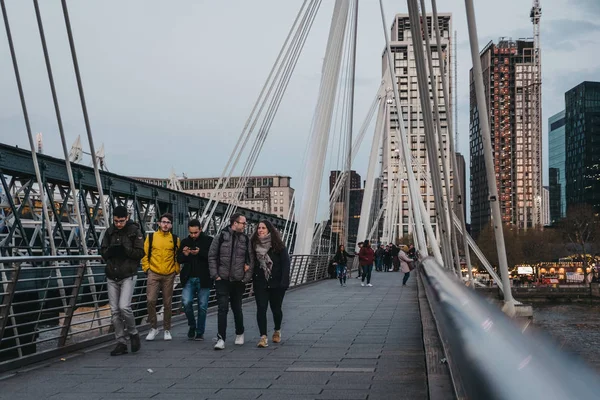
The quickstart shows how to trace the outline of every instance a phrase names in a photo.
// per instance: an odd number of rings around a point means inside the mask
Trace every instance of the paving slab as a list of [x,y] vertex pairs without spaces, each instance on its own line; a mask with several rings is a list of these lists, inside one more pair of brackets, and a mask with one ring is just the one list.
[[[373,273],[373,287],[361,287],[357,280],[349,280],[347,287],[340,287],[336,280],[327,280],[287,292],[284,302],[284,321],[282,329],[282,342],[261,350],[255,346],[259,339],[253,302],[244,303],[245,343],[242,347],[233,344],[233,315],[229,314],[229,337],[224,351],[213,350],[217,321],[216,313],[210,312],[207,321],[206,340],[201,342],[186,340],[187,327],[184,321],[172,327],[173,341],[163,341],[161,332],[154,342],[143,341],[140,353],[113,357],[108,355],[113,345],[79,353],[63,362],[46,363],[44,367],[12,372],[1,384],[0,399],[114,399],[137,398],[168,399],[293,399],[427,399],[427,378],[416,283],[411,279],[406,287],[401,286],[402,273]],[[269,314],[269,332],[273,329],[272,318]]]

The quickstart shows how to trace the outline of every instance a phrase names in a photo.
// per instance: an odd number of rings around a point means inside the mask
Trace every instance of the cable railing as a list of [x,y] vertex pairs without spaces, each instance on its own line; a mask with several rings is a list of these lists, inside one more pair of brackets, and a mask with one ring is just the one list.
[[558,351],[548,339],[521,331],[516,324],[496,307],[463,285],[438,264],[434,258],[429,257],[422,261],[423,282],[429,303],[434,315],[454,385],[456,398],[501,400],[536,399],[597,399],[600,388],[597,375],[580,360],[571,355]]
[[[34,257],[0,257],[0,372],[12,369],[84,347],[88,347],[112,339],[111,313],[109,305],[104,263],[100,256],[56,256]],[[327,278],[330,255],[291,255],[290,288],[297,287]],[[146,275],[140,269],[132,299],[132,307],[137,325],[143,330],[147,328]],[[182,286],[176,278],[172,304],[174,322],[185,319],[182,309]],[[211,289],[208,308],[216,306],[215,290]],[[158,298],[157,312],[159,321],[162,317],[162,294]],[[244,298],[253,296],[252,283],[247,283]]]

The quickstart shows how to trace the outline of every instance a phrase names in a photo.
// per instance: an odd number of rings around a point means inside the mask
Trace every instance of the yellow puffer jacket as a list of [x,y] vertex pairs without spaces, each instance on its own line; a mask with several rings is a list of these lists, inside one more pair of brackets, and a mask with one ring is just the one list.
[[[144,250],[145,254],[142,260],[142,268],[145,273],[147,273],[149,269],[158,274],[165,275],[169,275],[173,273],[179,274],[180,270],[180,266],[176,258],[176,252],[174,252],[173,236],[171,232],[156,231],[153,236],[151,260],[148,259],[149,236],[146,237],[144,244]],[[177,237],[177,250],[180,246],[180,241]]]

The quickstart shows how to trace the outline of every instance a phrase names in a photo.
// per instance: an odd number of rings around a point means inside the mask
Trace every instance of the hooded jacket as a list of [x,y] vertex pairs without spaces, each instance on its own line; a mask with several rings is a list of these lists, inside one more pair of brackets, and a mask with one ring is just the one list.
[[138,224],[130,220],[128,220],[123,228],[117,229],[114,224],[109,227],[106,232],[101,245],[100,253],[106,263],[105,271],[107,278],[114,280],[121,280],[136,275],[138,270],[140,261],[144,255],[144,242],[143,235]]
[[[171,232],[164,232],[160,230],[153,233],[153,238],[151,260],[148,259],[149,241],[149,236],[147,236],[144,245],[144,250],[145,254],[142,260],[142,270],[146,273],[150,270],[155,273],[162,275],[168,275],[180,272],[180,267],[176,258],[177,254],[174,250],[173,236]],[[176,248],[180,249],[180,242],[178,237],[177,240]]]
[[[180,276],[182,284],[185,285],[189,278],[200,278],[200,288],[212,288],[213,284],[213,281],[210,276],[208,261],[208,254],[213,238],[202,231],[196,239],[193,239],[189,236],[181,241],[181,245],[178,252],[177,259],[181,266],[181,272]],[[183,252],[184,247],[194,248],[198,247],[199,251],[197,255],[190,254],[186,257]]]
[[[226,227],[212,242],[209,252],[208,259],[211,279],[215,279],[219,277],[224,280],[250,282],[253,272],[253,264],[250,255],[250,239],[245,233],[235,232],[230,227]],[[250,266],[248,271],[244,272],[244,265]]]

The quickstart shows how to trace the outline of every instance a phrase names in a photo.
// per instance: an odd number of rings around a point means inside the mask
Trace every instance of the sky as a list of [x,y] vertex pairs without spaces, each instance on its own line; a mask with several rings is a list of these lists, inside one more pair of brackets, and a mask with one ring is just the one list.
[[[180,0],[168,2],[153,0],[88,0],[68,2],[71,21],[95,147],[105,146],[107,169],[122,175],[168,177],[172,169],[189,177],[220,176],[302,3],[298,0]],[[564,92],[585,80],[600,80],[600,0],[542,0],[541,38],[544,151],[544,171],[547,176],[547,119],[564,108]],[[318,95],[322,65],[334,0],[324,0],[253,173],[291,175],[293,188],[302,189],[305,154]],[[45,154],[63,157],[32,1],[6,0],[7,7],[33,133],[43,132]],[[40,3],[68,145],[80,134],[85,150],[89,148],[59,0],[44,0]],[[381,56],[385,43],[378,0],[361,0],[359,9],[355,101],[355,132],[363,122],[381,81]],[[499,37],[532,38],[532,25],[529,18],[530,2],[521,0],[487,1],[475,1],[480,48]],[[0,34],[0,142],[25,148],[29,146],[5,32],[3,25]],[[458,150],[468,158],[469,90],[468,74],[471,62],[463,0],[439,0],[437,4],[438,11],[453,13],[453,28],[458,34]],[[352,167],[365,178],[367,170],[371,128]],[[385,0],[386,28],[391,26],[394,14],[407,12],[406,2]],[[337,153],[332,152],[324,171],[339,168]]]

